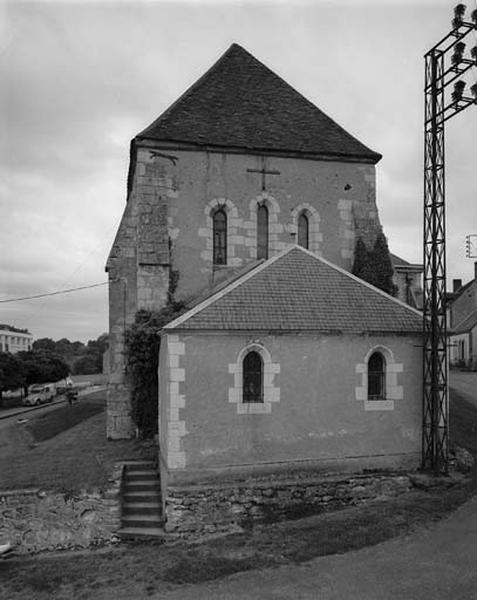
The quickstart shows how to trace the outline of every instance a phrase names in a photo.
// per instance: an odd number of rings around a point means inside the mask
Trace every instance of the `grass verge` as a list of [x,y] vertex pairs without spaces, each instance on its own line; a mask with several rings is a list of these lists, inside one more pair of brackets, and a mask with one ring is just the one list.
[[108,441],[106,437],[105,422],[105,390],[84,397],[74,405],[59,408],[40,416],[28,412],[29,420],[25,425],[16,422],[1,431],[0,444],[0,491],[31,487],[40,487],[46,490],[76,492],[82,489],[102,489],[107,486],[107,480],[114,461],[140,458],[149,459],[155,457],[155,449],[153,445],[135,440]]
[[26,427],[31,433],[35,442],[42,442],[52,438],[66,430],[71,428],[100,412],[104,412],[104,405],[90,400],[76,401],[71,405],[63,406],[50,413],[45,414],[34,419]]

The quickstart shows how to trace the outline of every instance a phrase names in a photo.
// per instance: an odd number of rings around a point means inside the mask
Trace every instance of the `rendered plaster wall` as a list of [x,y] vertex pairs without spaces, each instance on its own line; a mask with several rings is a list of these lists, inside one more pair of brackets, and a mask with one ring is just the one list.
[[[174,387],[175,400],[167,389],[160,399],[162,418],[168,417],[175,401],[181,402],[174,414],[175,426],[161,429],[161,448],[174,446],[176,453],[172,461],[170,456],[165,458],[170,480],[197,480],[232,470],[265,468],[278,469],[294,464],[305,466],[360,469],[366,467],[416,465],[420,455],[421,433],[421,355],[418,338],[403,337],[283,335],[273,336],[258,334],[252,336],[199,334],[175,334],[175,342],[181,344],[180,379]],[[268,383],[272,391],[268,409],[263,413],[264,405],[247,405],[237,402],[235,366],[244,348],[249,344],[266,348],[271,358]],[[362,367],[373,348],[384,348],[391,352],[394,360],[389,383],[389,398],[385,401],[368,402],[362,395],[366,385]]]

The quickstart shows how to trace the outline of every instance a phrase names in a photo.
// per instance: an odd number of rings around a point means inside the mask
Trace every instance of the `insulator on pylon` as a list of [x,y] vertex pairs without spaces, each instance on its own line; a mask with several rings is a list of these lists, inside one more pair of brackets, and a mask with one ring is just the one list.
[[454,52],[451,58],[452,64],[457,65],[461,62],[463,58],[463,54],[466,46],[464,42],[458,42],[454,47]]
[[477,83],[474,83],[470,88],[470,90],[475,99],[476,103],[477,101]]
[[453,102],[457,102],[461,100],[463,95],[464,90],[466,85],[466,82],[462,80],[458,80],[454,85],[454,91],[453,91],[451,96]]
[[477,9],[474,9],[471,14],[471,18],[474,23],[476,26],[477,28]]
[[466,9],[466,5],[459,3],[454,8],[454,14],[456,17],[458,16],[462,17],[465,13]]
[[470,53],[473,59],[477,61],[477,46],[475,46],[471,49]]

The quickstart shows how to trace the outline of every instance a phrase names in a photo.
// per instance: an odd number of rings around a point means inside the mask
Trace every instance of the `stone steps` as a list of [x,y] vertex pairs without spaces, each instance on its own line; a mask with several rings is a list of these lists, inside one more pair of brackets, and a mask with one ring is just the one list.
[[125,526],[118,532],[121,538],[125,540],[151,540],[151,541],[163,539],[165,535],[164,529],[159,527],[131,527]]
[[162,506],[160,490],[160,482],[158,472],[154,463],[146,462],[131,463],[125,464],[121,493],[122,506],[121,527],[118,533],[122,539],[135,540],[152,540],[164,537]]

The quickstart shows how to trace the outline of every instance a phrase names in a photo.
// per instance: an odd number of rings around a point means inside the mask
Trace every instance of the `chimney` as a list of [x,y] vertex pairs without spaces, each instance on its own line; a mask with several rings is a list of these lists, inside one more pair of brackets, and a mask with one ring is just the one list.
[[462,286],[462,279],[453,279],[453,293],[456,293]]

